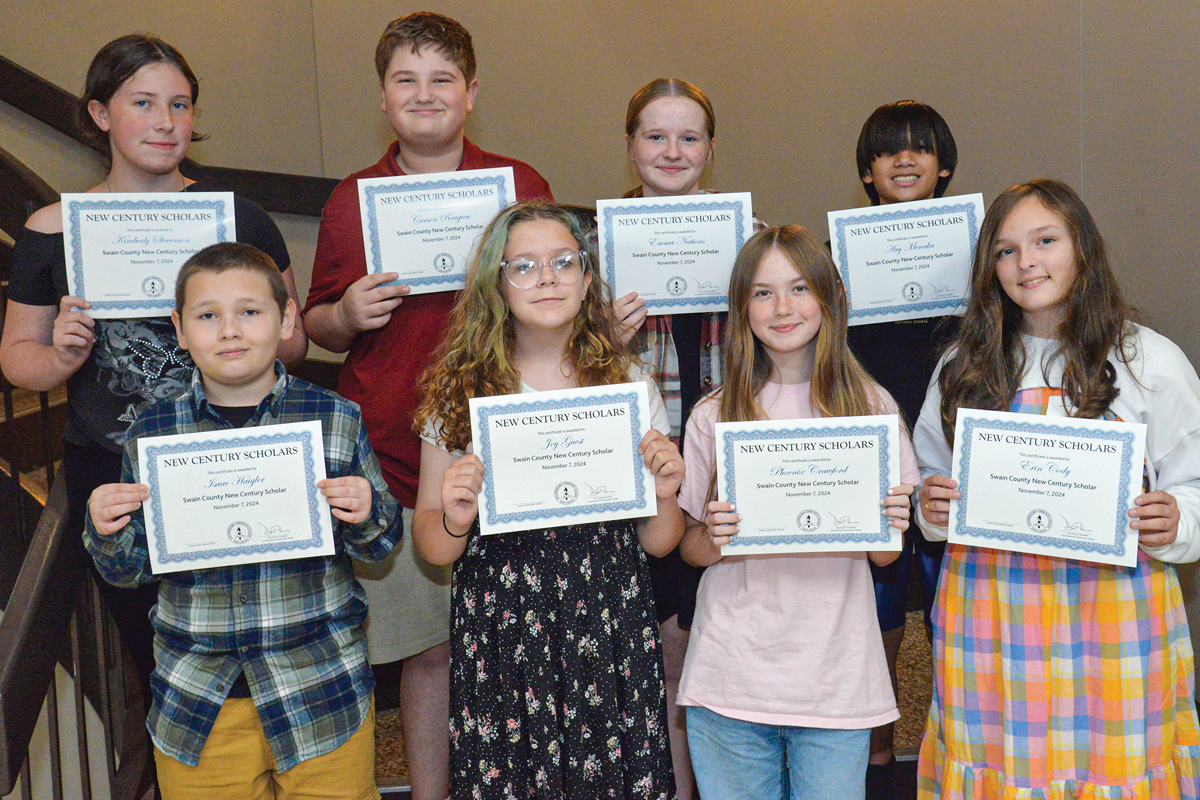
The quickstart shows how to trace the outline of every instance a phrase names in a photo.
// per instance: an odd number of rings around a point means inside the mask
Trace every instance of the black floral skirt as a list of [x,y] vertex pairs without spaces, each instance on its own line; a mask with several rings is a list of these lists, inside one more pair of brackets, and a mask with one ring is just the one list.
[[451,656],[451,745],[452,795],[455,800],[489,800],[493,798],[645,798],[671,800],[675,791],[667,729],[661,650],[646,564],[633,521],[618,521],[481,537],[477,529],[453,572]]

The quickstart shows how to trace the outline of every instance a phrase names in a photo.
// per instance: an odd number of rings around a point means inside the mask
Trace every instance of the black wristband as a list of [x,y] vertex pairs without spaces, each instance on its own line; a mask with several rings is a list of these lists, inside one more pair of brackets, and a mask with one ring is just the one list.
[[464,538],[470,533],[470,528],[462,534],[455,534],[450,531],[447,524],[447,520],[445,512],[443,512],[443,527],[447,534],[453,538]]

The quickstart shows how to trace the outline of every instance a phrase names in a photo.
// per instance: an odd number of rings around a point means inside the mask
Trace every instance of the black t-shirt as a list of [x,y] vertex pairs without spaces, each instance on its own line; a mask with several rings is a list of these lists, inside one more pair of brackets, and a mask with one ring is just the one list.
[[[123,446],[125,432],[137,414],[156,401],[176,395],[190,384],[193,364],[189,355],[178,347],[174,329],[169,317],[95,320],[96,342],[87,360],[68,382],[68,417],[64,438],[73,443],[119,451]],[[46,234],[24,229],[17,241],[13,254],[9,299],[33,306],[56,306],[68,292],[63,234]],[[291,263],[284,239],[271,217],[254,202],[235,196],[234,211],[238,242],[254,245],[271,256],[283,272]],[[185,189],[190,192],[207,191],[199,182]]]
[[918,418],[930,380],[941,352],[957,333],[961,320],[956,316],[939,317],[851,326],[848,330],[848,342],[855,355],[875,380],[892,395],[901,409],[910,430]]

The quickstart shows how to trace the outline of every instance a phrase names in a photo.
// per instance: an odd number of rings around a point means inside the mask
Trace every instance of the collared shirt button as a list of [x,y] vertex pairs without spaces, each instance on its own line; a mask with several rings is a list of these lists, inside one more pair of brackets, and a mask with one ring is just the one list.
[[706,376],[703,380],[703,384],[706,386],[711,386],[712,384],[712,378],[708,376]]
[[244,605],[247,601],[248,603],[248,598],[246,594],[242,593],[239,597],[239,601]]

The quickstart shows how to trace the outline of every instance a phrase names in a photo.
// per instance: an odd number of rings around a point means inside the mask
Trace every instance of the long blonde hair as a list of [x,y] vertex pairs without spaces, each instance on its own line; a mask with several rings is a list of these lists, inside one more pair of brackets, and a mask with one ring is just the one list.
[[450,315],[446,335],[422,378],[423,394],[414,419],[414,429],[421,432],[429,420],[440,422],[442,443],[449,450],[464,450],[471,442],[468,399],[517,393],[520,389],[520,376],[513,364],[514,329],[509,309],[500,290],[501,266],[512,228],[518,223],[537,220],[557,221],[569,231],[585,256],[585,268],[591,279],[567,345],[567,357],[580,386],[599,386],[627,381],[632,361],[621,341],[611,309],[611,292],[598,273],[596,260],[575,216],[556,205],[542,201],[517,203],[501,211],[485,229],[462,291]]

